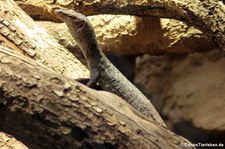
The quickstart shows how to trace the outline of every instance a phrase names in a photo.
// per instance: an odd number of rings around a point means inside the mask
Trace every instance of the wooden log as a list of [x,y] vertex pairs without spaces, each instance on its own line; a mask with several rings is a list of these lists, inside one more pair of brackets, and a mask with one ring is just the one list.
[[134,109],[129,104],[119,97],[111,93],[91,89],[73,80],[69,79],[46,68],[33,61],[23,57],[15,52],[0,46],[0,90],[1,94],[0,103],[0,130],[13,135],[31,148],[76,148],[81,147],[86,148],[90,147],[97,148],[163,148],[183,148],[183,145],[190,144],[187,140],[173,133],[166,128],[158,125],[154,122],[149,120]]
[[15,138],[10,135],[3,132],[0,132],[0,148],[3,149],[14,149],[12,148],[17,149],[28,149],[28,147],[27,147],[19,141],[15,139]]
[[0,45],[11,48],[32,59],[33,59],[42,64],[59,73],[61,73],[68,77],[75,79],[80,78],[87,78],[89,74],[88,70],[80,62],[80,61],[75,58],[68,50],[64,48],[53,38],[45,31],[45,29],[39,26],[12,0],[5,0],[0,2]]
[[[117,29],[113,29],[107,28],[107,34],[103,29],[116,20],[115,16],[110,19],[106,22],[99,17],[95,17],[99,20],[93,22],[94,27],[98,31],[100,38],[98,39],[103,50],[113,52],[120,54],[156,54],[156,55],[168,53],[179,54],[183,54],[197,52],[204,52],[218,48],[218,44],[221,44],[220,40],[223,40],[224,27],[223,26],[223,4],[215,2],[211,3],[220,10],[211,11],[204,7],[204,2],[203,4],[196,1],[192,1],[187,4],[184,0],[180,1],[162,1],[148,0],[147,2],[135,1],[135,0],[127,2],[122,0],[118,0],[114,2],[104,1],[71,1],[59,1],[54,5],[48,1],[37,0],[37,1],[28,0],[24,2],[17,2],[29,15],[37,20],[50,20],[56,22],[60,21],[56,17],[52,12],[53,8],[61,6],[79,11],[87,15],[104,14],[120,14],[135,15],[140,17],[136,17],[137,22],[130,20],[133,25],[137,24],[136,30],[129,32],[130,28],[127,26],[125,20],[125,30],[120,28],[124,28],[123,24],[116,24]],[[205,12],[205,18],[199,17],[197,15],[201,15],[203,7],[196,11],[196,18],[193,18],[191,12],[188,15],[189,6],[191,11],[195,12],[192,8],[197,6],[195,5],[203,5]],[[219,34],[209,31],[208,28],[213,27],[213,21],[220,19],[219,27]],[[161,19],[161,29],[159,22],[155,17],[177,19],[179,22],[172,20],[168,23],[166,23],[165,19]],[[208,21],[207,18],[211,18],[206,13],[213,13],[214,16],[212,20]],[[198,22],[202,19],[206,19],[200,25]],[[123,41],[130,43],[123,47]],[[118,35],[114,37],[109,35],[117,33]],[[142,17],[145,16],[154,16],[154,18],[148,17]],[[132,32],[137,32],[135,37]],[[90,16],[91,20],[97,20]],[[104,35],[105,39],[100,37]],[[120,42],[115,44],[114,41]],[[135,48],[140,46],[140,49]],[[199,28],[203,33],[198,30]],[[35,9],[35,12],[31,11]],[[200,20],[196,20],[198,17]],[[146,32],[142,32],[144,29]],[[124,20],[121,16],[122,21]],[[143,41],[148,41],[147,43]]]
[[101,13],[114,14],[125,14],[143,16],[151,16],[163,18],[168,18],[180,20],[185,22],[192,26],[194,26],[200,30],[206,35],[208,36],[208,40],[214,42],[214,46],[222,50],[225,50],[225,8],[224,4],[218,2],[220,1],[209,0],[205,1],[197,0],[178,0],[180,1],[175,0],[171,0],[167,1],[163,0],[148,0],[144,1],[136,0],[116,0],[112,1],[98,0],[100,1],[92,0],[93,1],[87,0],[82,1],[78,0],[73,0],[73,3],[69,3],[74,6],[74,9],[78,10],[87,14],[97,14]]

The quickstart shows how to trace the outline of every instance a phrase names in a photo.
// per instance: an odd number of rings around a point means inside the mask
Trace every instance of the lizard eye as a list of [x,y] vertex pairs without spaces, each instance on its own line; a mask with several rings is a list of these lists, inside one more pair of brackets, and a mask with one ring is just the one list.
[[73,18],[73,16],[69,15],[68,18],[72,20]]

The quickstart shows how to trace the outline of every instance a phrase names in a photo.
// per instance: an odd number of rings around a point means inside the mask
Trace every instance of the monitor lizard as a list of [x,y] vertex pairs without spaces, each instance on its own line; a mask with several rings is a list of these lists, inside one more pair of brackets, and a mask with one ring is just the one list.
[[61,20],[65,22],[73,38],[77,43],[81,50],[87,62],[88,67],[90,71],[90,79],[87,85],[89,86],[98,82],[104,90],[114,93],[126,100],[129,104],[148,118],[158,123],[163,126],[165,126],[165,124],[156,110],[149,100],[144,96],[142,92],[135,87],[126,77],[121,74],[117,68],[110,62],[102,51],[98,44],[94,30],[94,29],[89,21],[86,16],[73,10],[67,9],[55,9],[54,12]]

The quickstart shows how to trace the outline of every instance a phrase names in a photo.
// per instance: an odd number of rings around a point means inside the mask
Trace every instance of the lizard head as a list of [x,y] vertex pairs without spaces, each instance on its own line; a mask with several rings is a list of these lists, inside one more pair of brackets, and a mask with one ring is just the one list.
[[73,10],[65,9],[55,9],[54,12],[58,18],[59,17],[62,21],[64,21],[69,29],[71,34],[78,44],[81,42],[88,42],[84,40],[86,39],[95,38],[94,30],[91,24],[88,20],[84,15]]
[[88,62],[89,67],[91,64],[93,55],[96,55],[100,53],[101,51],[99,47],[97,42],[95,33],[93,28],[91,24],[87,18],[83,14],[77,13],[77,12],[73,10],[63,9],[55,9],[54,12],[61,20],[65,22],[72,36],[78,45],[81,49],[84,55]]

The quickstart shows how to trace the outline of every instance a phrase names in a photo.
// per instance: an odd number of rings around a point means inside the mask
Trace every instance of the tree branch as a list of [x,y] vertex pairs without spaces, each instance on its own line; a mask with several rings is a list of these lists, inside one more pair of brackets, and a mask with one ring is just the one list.
[[207,35],[209,39],[213,41],[216,47],[222,50],[225,48],[225,11],[224,6],[217,1],[211,0],[204,1],[196,0],[187,1],[189,0],[182,0],[178,1],[172,0],[167,1],[161,0],[146,0],[148,1],[130,0],[131,1],[123,0],[107,1],[101,0],[97,1],[93,0],[94,1],[86,0],[82,1],[78,0],[73,0],[74,4],[74,8],[75,10],[79,9],[82,12],[86,14],[100,14],[104,13],[111,14],[125,14],[143,16],[151,16],[163,18],[168,18],[175,19],[187,22],[189,25],[193,25]]
[[129,147],[134,148],[140,147],[147,148],[182,148],[182,143],[190,143],[182,137],[176,135],[167,129],[148,120],[135,110],[119,97],[110,93],[102,91],[96,91],[56,73],[38,64],[34,61],[22,57],[14,52],[0,46],[0,86],[1,96],[0,101],[1,105],[0,114],[0,129],[22,140],[28,146],[32,148],[52,148],[89,147],[101,148],[109,146],[112,147],[125,148]]

